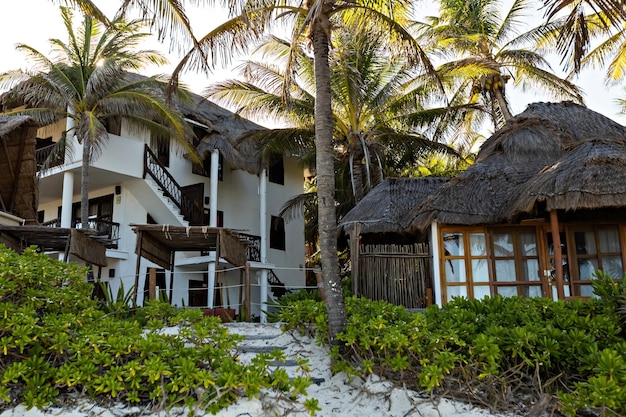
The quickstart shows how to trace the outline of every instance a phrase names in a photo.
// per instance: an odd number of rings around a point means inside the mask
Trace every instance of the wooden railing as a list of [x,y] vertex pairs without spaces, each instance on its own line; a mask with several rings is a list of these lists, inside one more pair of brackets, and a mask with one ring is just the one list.
[[181,187],[165,167],[160,162],[152,150],[145,144],[144,159],[144,167],[143,178],[149,175],[157,184],[165,196],[173,202],[177,206],[184,218],[192,224],[199,224],[199,220],[202,216],[202,212],[199,207],[196,207],[192,201],[185,197]]

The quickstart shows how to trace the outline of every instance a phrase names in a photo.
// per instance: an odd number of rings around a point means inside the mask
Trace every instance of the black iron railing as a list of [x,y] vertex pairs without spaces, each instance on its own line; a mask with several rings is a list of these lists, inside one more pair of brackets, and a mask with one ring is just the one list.
[[[120,224],[116,222],[112,222],[95,216],[91,216],[88,222],[88,226],[86,233],[91,237],[102,242],[106,246],[110,248],[117,248],[117,244],[119,237]],[[42,226],[49,227],[61,227],[61,221],[59,217],[55,219],[41,223]],[[72,221],[72,228],[77,228],[82,229],[80,219],[76,219]]]
[[58,145],[53,144],[48,146],[37,149],[35,153],[35,157],[37,168],[37,172],[45,168],[50,168],[64,164],[63,156],[61,152],[54,152],[54,148]]
[[247,250],[247,260],[260,262],[261,259],[260,254],[260,245],[261,241],[260,236],[251,235],[243,233],[237,233],[238,237],[242,240],[248,243]]
[[201,207],[196,207],[192,201],[185,197],[181,187],[165,167],[160,162],[152,150],[146,144],[144,154],[144,169],[143,178],[149,175],[157,184],[165,196],[171,200],[178,208],[185,219],[193,224],[201,224],[197,221],[201,220],[202,212]]

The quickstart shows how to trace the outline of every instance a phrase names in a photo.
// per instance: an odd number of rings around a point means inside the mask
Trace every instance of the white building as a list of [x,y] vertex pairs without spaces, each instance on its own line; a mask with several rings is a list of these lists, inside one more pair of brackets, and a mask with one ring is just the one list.
[[[136,260],[137,235],[131,225],[156,224],[166,226],[215,226],[233,230],[251,242],[249,250],[251,289],[251,313],[260,317],[266,274],[271,282],[277,278],[288,288],[304,286],[304,222],[302,218],[287,222],[277,216],[285,201],[303,191],[303,171],[294,158],[277,155],[264,162],[259,153],[249,146],[242,150],[237,141],[241,134],[260,127],[208,101],[199,99],[195,105],[186,107],[185,115],[197,138],[195,145],[204,161],[203,166],[194,165],[178,146],[133,129],[124,119],[108,125],[109,139],[103,152],[90,166],[89,204],[90,226],[109,243],[106,253],[108,265],[101,270],[100,278],[109,284],[114,295],[122,283],[126,291],[133,289],[138,269],[137,301],[140,306],[148,296],[149,269],[156,268],[156,286],[170,296],[173,305],[202,307],[223,306],[239,310],[243,297],[241,268],[230,264],[224,258],[215,264],[215,251],[176,252],[172,280],[169,272],[146,259]],[[74,151],[56,166],[40,172],[38,219],[41,224],[60,227],[75,227],[80,220],[81,147],[76,143]],[[62,120],[57,125],[38,129],[37,161],[41,162],[66,128]],[[215,275],[216,266],[222,273]]]

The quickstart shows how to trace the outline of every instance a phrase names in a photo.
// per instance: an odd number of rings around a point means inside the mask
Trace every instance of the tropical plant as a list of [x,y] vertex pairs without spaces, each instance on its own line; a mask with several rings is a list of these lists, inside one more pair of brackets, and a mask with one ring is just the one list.
[[[167,62],[161,55],[151,50],[140,50],[136,48],[149,33],[139,31],[145,26],[138,20],[126,22],[122,14],[105,27],[89,16],[85,16],[81,29],[76,32],[72,24],[72,12],[66,8],[60,8],[68,36],[68,43],[57,39],[50,40],[56,55],[53,59],[27,45],[21,44],[16,47],[26,53],[35,65],[33,70],[16,70],[3,74],[0,86],[11,88],[6,101],[27,106],[12,113],[29,114],[42,125],[47,125],[66,118],[70,120],[67,133],[75,135],[82,148],[81,193],[81,224],[83,228],[88,227],[89,166],[106,145],[109,135],[106,128],[107,121],[123,118],[134,125],[170,138],[180,143],[193,153],[193,149],[185,141],[186,130],[183,118],[175,109],[166,103],[163,93],[165,82],[157,77],[141,77],[130,73],[149,63],[161,64]],[[57,146],[61,146],[66,142],[61,140]]]
[[[439,16],[430,18],[428,23],[417,25],[422,40],[430,46],[429,51],[443,63],[437,69],[443,84],[451,90],[451,103],[463,102],[480,103],[486,108],[496,129],[512,116],[505,88],[508,81],[513,80],[515,86],[540,88],[551,93],[556,97],[569,99],[582,103],[581,90],[574,84],[555,75],[545,57],[531,48],[533,43],[542,36],[546,28],[540,27],[518,34],[524,13],[529,12],[530,0],[515,0],[509,9],[501,13],[502,5],[499,0],[440,0],[441,11]],[[480,121],[472,119],[482,115],[471,111],[468,115],[468,121],[474,129]]]

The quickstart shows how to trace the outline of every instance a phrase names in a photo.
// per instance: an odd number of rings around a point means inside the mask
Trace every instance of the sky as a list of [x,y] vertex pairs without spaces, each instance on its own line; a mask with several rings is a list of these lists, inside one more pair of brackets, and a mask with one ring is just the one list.
[[[50,51],[49,38],[55,37],[65,40],[65,31],[58,9],[51,0],[4,0],[3,11],[0,15],[0,72],[18,68],[29,68],[24,56],[15,50],[15,43],[24,43],[46,53]],[[586,71],[574,82],[583,88],[586,105],[591,109],[626,125],[626,116],[620,115],[619,108],[614,102],[617,97],[626,97],[626,90],[620,86],[607,87],[604,82],[604,74],[600,71]],[[192,9],[187,11],[197,35],[202,35],[223,21],[227,16],[224,10]],[[213,82],[236,76],[231,68],[218,68],[209,80],[206,75],[196,74],[185,74],[182,79],[194,92],[200,93]],[[550,98],[539,91],[525,92],[513,91],[509,88],[511,106],[513,114],[521,113],[529,103],[537,101],[546,101]],[[100,5],[106,13],[113,14],[120,0],[95,0],[96,4]],[[543,12],[538,11],[528,18],[530,26],[540,23]],[[150,47],[159,48],[167,54],[168,45],[160,45],[154,41]],[[153,69],[147,75],[168,72],[168,68]],[[168,55],[172,66],[177,63],[177,55]],[[553,58],[553,68],[559,73],[559,61]],[[236,58],[232,65],[239,63]],[[503,0],[506,5],[511,0]]]

